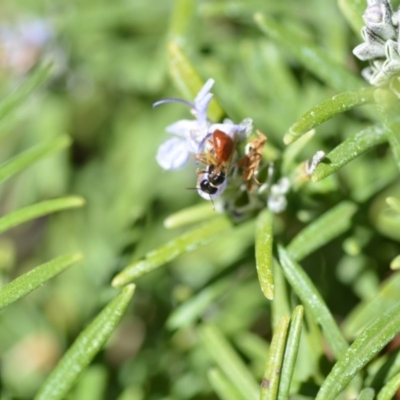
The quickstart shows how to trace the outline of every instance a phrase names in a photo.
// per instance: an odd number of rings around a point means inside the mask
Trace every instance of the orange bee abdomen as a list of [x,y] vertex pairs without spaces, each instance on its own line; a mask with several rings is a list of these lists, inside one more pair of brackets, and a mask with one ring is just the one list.
[[229,162],[234,152],[235,143],[233,139],[228,135],[222,131],[216,129],[213,134],[213,144],[215,156],[219,163],[225,163]]

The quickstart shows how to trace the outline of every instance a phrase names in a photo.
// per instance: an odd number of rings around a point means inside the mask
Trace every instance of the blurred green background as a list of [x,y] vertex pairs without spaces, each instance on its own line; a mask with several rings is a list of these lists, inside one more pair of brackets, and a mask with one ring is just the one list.
[[[170,214],[203,201],[189,188],[196,184],[195,166],[174,172],[164,172],[155,162],[156,149],[167,137],[165,126],[189,116],[188,109],[178,104],[151,108],[154,101],[167,97],[183,97],[173,85],[168,73],[167,41],[177,40],[203,79],[215,78],[213,93],[233,121],[251,117],[256,128],[266,133],[278,155],[277,170],[279,175],[280,153],[284,148],[282,136],[304,111],[337,93],[255,27],[253,16],[256,11],[269,15],[300,37],[313,41],[329,56],[357,74],[360,67],[350,52],[359,40],[341,14],[335,1],[210,0],[196,1],[95,0],[59,2],[48,0],[2,0],[0,23],[8,29],[32,19],[42,20],[52,33],[33,59],[55,59],[52,78],[0,124],[0,161],[4,161],[35,144],[67,133],[74,141],[68,150],[43,160],[3,185],[0,194],[1,214],[35,202],[68,194],[81,195],[87,202],[83,209],[66,211],[21,226],[0,236],[0,279],[4,284],[35,266],[68,251],[82,250],[85,260],[2,312],[0,316],[1,399],[30,399],[77,335],[117,291],[109,286],[113,276],[132,260],[185,231],[164,229],[163,220]],[[267,346],[272,327],[270,308],[259,289],[254,262],[254,221],[250,220],[205,246],[138,280],[135,298],[110,342],[85,372],[69,399],[216,399],[205,376],[211,362],[197,338],[194,319],[173,330],[167,322],[172,310],[208,286],[221,285],[220,293],[202,313],[201,320],[215,322],[247,359],[254,374],[260,380]],[[276,219],[276,239],[287,244],[302,227],[343,199],[356,201],[360,206],[351,231],[315,252],[303,262],[338,321],[343,320],[359,301],[373,297],[381,280],[389,276],[389,262],[399,253],[397,225],[391,229],[381,223],[385,196],[399,194],[399,186],[390,186],[399,176],[387,145],[382,145],[352,162],[338,174],[289,195],[289,208]],[[352,110],[321,125],[316,136],[299,152],[298,163],[312,156],[318,149],[328,151],[372,121],[367,114]],[[2,65],[0,94],[4,97],[17,87],[28,73]],[[315,373],[304,368],[297,371],[297,382],[310,380],[315,387]]]

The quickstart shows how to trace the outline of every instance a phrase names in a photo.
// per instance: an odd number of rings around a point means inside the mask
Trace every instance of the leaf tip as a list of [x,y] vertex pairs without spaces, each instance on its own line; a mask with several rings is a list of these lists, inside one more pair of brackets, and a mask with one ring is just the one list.
[[295,136],[291,133],[290,132],[286,134],[285,134],[283,138],[283,141],[285,145],[288,145],[292,143],[296,140]]

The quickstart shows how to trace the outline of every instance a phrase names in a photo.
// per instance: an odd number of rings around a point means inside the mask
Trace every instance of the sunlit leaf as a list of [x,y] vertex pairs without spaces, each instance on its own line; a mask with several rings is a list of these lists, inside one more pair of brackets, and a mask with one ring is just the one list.
[[351,226],[351,219],[357,210],[357,206],[353,203],[345,201],[324,213],[308,225],[301,231],[297,234],[287,247],[288,252],[290,253],[294,260],[301,260],[314,251],[349,229]]
[[303,320],[304,310],[303,306],[298,305],[295,309],[292,314],[288,333],[280,376],[278,395],[278,400],[288,399],[290,387],[295,367],[300,341]]
[[264,374],[262,379],[260,396],[260,400],[272,400],[277,399],[278,394],[279,382],[281,376],[283,360],[290,319],[289,316],[284,316],[278,324],[274,331],[269,352]]
[[335,61],[329,58],[329,55],[323,52],[319,47],[312,43],[301,38],[285,26],[281,25],[272,18],[268,16],[257,13],[255,16],[255,20],[260,29],[279,44],[283,48],[293,55],[298,61],[302,63],[304,67],[314,74],[328,85],[339,91],[360,89],[363,85],[362,80],[350,72],[344,67]]
[[342,326],[346,336],[355,337],[372,321],[376,320],[381,315],[382,311],[392,308],[399,301],[400,285],[400,273],[395,273],[382,285],[379,291],[371,300],[363,302],[353,309],[344,322]]
[[[187,100],[192,101],[198,93],[205,82],[201,79],[196,70],[187,57],[180,46],[175,42],[171,41],[168,45],[168,49],[170,68],[170,73],[175,84],[182,94]],[[213,121],[218,121],[223,117],[224,112],[217,102],[214,97],[209,106],[208,111],[208,117]],[[206,80],[213,77],[205,77]]]
[[311,313],[313,317],[322,328],[325,337],[328,344],[331,348],[334,355],[338,360],[344,354],[348,347],[348,345],[341,332],[334,318],[326,305],[319,292],[305,272],[290,256],[288,252],[280,246],[278,250],[280,262],[286,278],[306,309]]
[[334,400],[347,386],[359,371],[371,361],[376,354],[384,348],[388,342],[400,332],[400,303],[398,303],[390,309],[382,310],[380,315],[376,319],[372,320],[365,330],[360,333],[348,350],[336,363],[324,382],[315,400]]
[[362,17],[367,5],[365,1],[359,0],[338,0],[339,6],[343,14],[346,18],[348,23],[350,24],[356,34],[360,35],[361,29],[364,24]]
[[381,114],[382,121],[388,132],[387,131],[388,140],[390,144],[393,154],[399,170],[400,170],[400,108],[398,103],[398,99],[391,91],[383,89],[377,89],[375,92],[376,105],[377,104]]
[[46,63],[36,68],[16,90],[0,103],[0,120],[4,117],[11,112],[29,97],[38,87],[44,83],[49,76],[52,68],[52,64]]
[[258,386],[250,372],[222,334],[215,326],[209,325],[205,325],[200,328],[200,333],[201,339],[210,356],[212,357],[214,361],[224,373],[228,379],[236,388],[239,393],[241,393],[244,398],[249,400],[258,399]]
[[304,114],[290,127],[283,139],[285,144],[290,144],[309,131],[314,128],[337,115],[356,107],[373,101],[374,89],[362,89],[355,91],[341,93],[315,106]]
[[219,369],[213,367],[208,374],[208,378],[212,387],[218,396],[222,400],[246,400],[246,398],[241,395],[234,386]]
[[32,164],[41,159],[49,155],[57,152],[69,146],[71,142],[69,137],[65,136],[61,136],[45,143],[41,143],[29,149],[7,161],[0,166],[0,184],[6,180],[17,173],[23,170]]
[[371,388],[366,388],[362,390],[357,398],[357,400],[374,400],[375,396],[375,391]]
[[392,400],[400,387],[400,373],[399,373],[393,377],[379,392],[377,396],[377,400]]
[[379,126],[373,126],[359,132],[347,139],[326,155],[323,161],[318,166],[313,174],[311,179],[316,182],[325,178],[340,169],[352,160],[371,148],[387,141],[387,136],[385,130]]
[[17,278],[1,288],[0,289],[0,309],[5,307],[26,295],[42,285],[47,281],[64,271],[68,267],[80,261],[84,257],[79,253],[74,253],[61,256],[37,267]]
[[128,266],[117,275],[116,275],[111,284],[115,287],[120,287],[148,273],[174,259],[180,255],[195,250],[199,247],[207,243],[217,235],[233,227],[227,217],[222,216],[213,219],[191,230],[175,239],[148,253],[143,260],[136,261]]
[[211,218],[215,216],[215,212],[211,206],[207,203],[204,203],[186,208],[168,216],[164,221],[164,226],[169,229],[175,228],[198,222],[204,221]]
[[5,231],[20,224],[42,216],[48,215],[54,212],[66,209],[81,207],[85,204],[85,200],[83,198],[76,196],[72,196],[70,197],[60,198],[41,202],[30,206],[25,207],[15,211],[11,212],[0,218],[0,233]]
[[273,237],[273,215],[267,208],[258,215],[255,242],[256,264],[258,277],[262,291],[265,297],[271,301],[274,297],[273,261],[272,249]]
[[132,284],[123,288],[121,292],[104,308],[92,322],[92,323],[83,330],[69,349],[64,355],[56,367],[48,377],[38,392],[34,399],[37,400],[53,400],[64,399],[84,369],[88,366],[95,356],[102,348],[118,324],[124,313],[134,293],[135,286]]

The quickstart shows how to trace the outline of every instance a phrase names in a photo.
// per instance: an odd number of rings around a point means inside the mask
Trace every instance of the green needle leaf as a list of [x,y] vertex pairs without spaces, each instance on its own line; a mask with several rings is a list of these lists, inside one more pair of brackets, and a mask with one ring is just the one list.
[[356,0],[338,0],[339,7],[345,17],[346,17],[347,21],[352,27],[355,33],[357,33],[360,37],[360,32],[362,27],[364,26],[364,22],[362,16],[367,6],[366,1]]
[[387,204],[394,210],[398,213],[400,214],[400,200],[397,199],[393,197],[388,197],[386,200]]
[[219,399],[224,400],[246,400],[246,398],[241,395],[230,381],[226,377],[223,372],[216,368],[212,368],[208,374],[208,378],[212,387],[218,396]]
[[221,216],[211,220],[176,238],[156,249],[148,253],[143,260],[136,261],[132,264],[127,266],[124,270],[114,277],[112,284],[115,287],[120,287],[150,272],[183,254],[194,250],[208,242],[217,235],[233,227],[226,216]]
[[400,283],[400,273],[395,273],[381,286],[378,293],[373,296],[370,300],[361,303],[351,312],[342,325],[343,330],[348,337],[356,337],[364,327],[368,325],[372,321],[376,320],[381,315],[382,311],[389,309],[399,302]]
[[370,388],[366,388],[362,390],[357,398],[357,400],[374,400],[375,398],[375,393],[374,389]]
[[313,73],[328,85],[339,91],[360,89],[363,85],[361,79],[354,75],[341,65],[328,57],[329,56],[313,43],[299,37],[293,32],[287,29],[287,27],[279,24],[273,18],[257,13],[255,16],[255,20],[261,31],[265,33],[296,58],[307,69]]
[[289,144],[295,141],[304,134],[317,126],[339,114],[361,105],[368,103],[373,102],[373,96],[375,89],[368,88],[355,91],[341,93],[315,106],[300,117],[297,122],[293,124],[283,138],[284,144]]
[[319,292],[305,272],[298,264],[293,261],[288,252],[280,245],[278,249],[280,262],[285,275],[288,281],[303,304],[309,311],[315,320],[322,328],[325,337],[335,357],[338,359],[344,354],[348,347],[348,345],[334,319]]
[[172,312],[167,320],[166,324],[169,329],[177,329],[182,328],[194,323],[206,310],[213,302],[225,293],[233,286],[231,281],[227,279],[224,279],[206,287],[202,290],[194,297],[186,301]]
[[0,183],[1,183],[22,170],[39,160],[49,155],[57,152],[69,146],[71,142],[70,138],[66,136],[61,136],[57,138],[52,140],[35,146],[14,157],[1,165],[0,166]]
[[256,265],[258,277],[262,291],[265,297],[271,301],[274,297],[274,288],[273,265],[273,256],[272,252],[273,236],[273,215],[268,209],[264,209],[259,215],[257,220],[255,244]]
[[98,315],[89,326],[85,328],[68,350],[42,386],[34,399],[37,400],[53,400],[64,399],[84,369],[88,366],[95,356],[102,348],[115,329],[123,315],[134,293],[135,285],[131,284],[123,288],[116,298],[111,301]]
[[398,301],[396,305],[388,310],[381,310],[380,316],[371,323],[356,339],[345,354],[339,359],[326,379],[320,389],[315,400],[334,400],[345,388],[360,370],[371,361],[376,354],[383,349],[384,346],[400,332],[400,304]]
[[58,211],[70,208],[82,207],[85,203],[83,198],[76,196],[72,196],[51,200],[45,201],[29,206],[23,208],[13,212],[9,213],[1,218],[0,219],[0,233],[1,233],[20,224],[39,217]]
[[237,390],[247,400],[254,400],[258,398],[258,386],[250,372],[220,331],[215,326],[207,325],[203,325],[200,329],[200,336],[203,343],[212,358]]
[[34,70],[30,76],[12,93],[4,100],[0,104],[0,120],[4,117],[11,112],[28,98],[32,92],[33,92],[42,84],[43,84],[50,74],[51,72],[52,64],[47,63],[43,64]]
[[373,147],[378,145],[387,141],[386,131],[380,126],[371,126],[359,132],[347,139],[325,156],[324,160],[317,167],[311,178],[315,182],[320,181],[338,170],[351,161]]
[[393,377],[380,391],[377,396],[377,400],[392,400],[400,387],[400,373],[399,373]]
[[[176,86],[181,92],[183,96],[191,101],[194,99],[200,90],[204,83],[191,63],[179,45],[175,42],[171,41],[168,45],[168,49],[170,65],[170,71],[173,80]],[[214,97],[210,103],[208,110],[208,116],[210,120],[215,121],[221,120],[225,113],[224,112],[217,102]]]
[[274,332],[269,352],[265,370],[262,380],[260,396],[260,400],[273,400],[277,399],[278,394],[279,382],[281,375],[283,359],[288,331],[290,319],[288,316],[284,316],[279,322]]
[[283,361],[280,376],[278,395],[278,400],[284,400],[289,398],[289,391],[299,347],[304,313],[304,307],[300,305],[295,308],[291,317],[289,330],[285,348],[285,352],[283,357]]
[[357,206],[353,203],[346,201],[344,201],[322,215],[320,216],[296,235],[287,247],[287,250],[291,255],[294,260],[300,261],[308,255],[344,232],[351,227],[351,219],[357,210]]
[[31,292],[55,276],[62,272],[68,267],[80,261],[83,257],[81,253],[74,253],[60,256],[46,263],[39,266],[17,278],[0,289],[0,310]]
[[198,222],[204,221],[211,218],[215,216],[215,211],[211,208],[209,203],[201,204],[186,208],[168,216],[164,221],[164,228],[170,229],[179,227]]
[[400,108],[398,102],[398,98],[394,96],[395,95],[388,90],[382,89],[376,89],[375,94],[375,98],[377,106],[380,111],[382,120],[384,124],[388,131],[388,139],[397,165],[400,170]]

